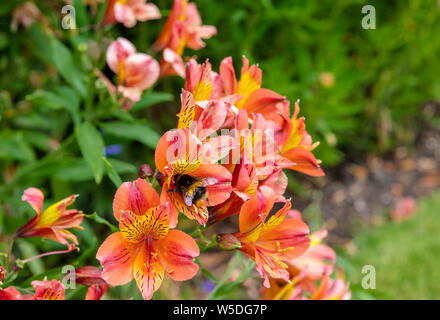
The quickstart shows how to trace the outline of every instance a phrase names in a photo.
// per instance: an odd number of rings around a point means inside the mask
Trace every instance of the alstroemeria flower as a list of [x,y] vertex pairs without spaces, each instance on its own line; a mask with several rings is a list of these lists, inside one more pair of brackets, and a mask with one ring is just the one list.
[[156,5],[151,3],[147,3],[146,4],[147,0],[110,0],[107,7],[104,19],[104,23],[112,23],[119,22],[124,24],[128,28],[132,27],[136,25],[137,21],[144,21],[157,19],[161,18],[160,12]]
[[191,92],[196,102],[213,99],[218,99],[222,98],[223,94],[223,90],[220,75],[212,70],[211,65],[208,60],[202,64],[198,64],[195,59],[190,59],[188,63],[187,62],[184,90]]
[[75,270],[76,282],[80,284],[85,285],[89,287],[86,295],[85,300],[100,300],[104,293],[111,287],[105,281],[102,277],[101,269],[93,266],[83,266]]
[[343,280],[338,278],[334,280],[329,277],[331,276],[326,276],[321,280],[319,288],[314,292],[310,298],[310,300],[349,300],[351,297],[351,293],[349,290],[349,285],[344,282]]
[[6,276],[6,272],[4,268],[0,265],[0,283],[1,285],[3,280]]
[[144,299],[150,299],[155,291],[159,288],[165,273],[174,280],[179,281],[187,280],[195,276],[199,267],[192,260],[199,255],[199,249],[195,241],[189,236],[181,231],[169,229],[170,220],[169,216],[170,203],[160,203],[159,196],[153,188],[143,179],[138,179],[134,182],[124,182],[117,190],[113,204],[113,213],[119,224],[120,231],[112,234],[104,241],[98,250],[97,257],[103,267],[102,276],[107,283],[115,286],[125,284],[135,279]]
[[44,196],[40,189],[34,188],[29,188],[24,191],[24,193],[21,200],[28,202],[35,211],[36,211],[37,215],[15,233],[13,236],[22,238],[27,237],[40,237],[47,238],[68,246],[69,248],[73,248],[78,244],[77,237],[67,229],[73,228],[74,229],[84,230],[80,225],[83,219],[84,214],[82,212],[75,209],[67,209],[67,207],[73,204],[78,195],[72,195],[50,206],[42,212]]
[[126,39],[120,37],[111,44],[107,50],[106,57],[107,63],[111,70],[118,75],[118,91],[122,93],[123,96],[134,102],[140,100],[143,91],[152,86],[157,81],[160,71],[159,63],[149,55],[141,53],[136,53],[136,49],[132,43]]
[[264,280],[264,286],[270,287],[269,277],[280,278],[289,282],[289,275],[286,262],[303,254],[309,246],[310,241],[307,237],[309,230],[308,226],[300,220],[290,219],[284,219],[291,206],[290,202],[286,202],[283,208],[267,219],[268,214],[272,208],[273,202],[266,203],[262,203],[258,197],[254,197],[243,204],[240,212],[239,221],[240,232],[233,234],[242,243],[239,249],[257,263],[257,270]]
[[332,248],[320,243],[327,235],[327,230],[323,229],[310,234],[310,239],[311,241],[310,246],[304,254],[297,258],[289,261],[290,269],[290,273],[294,275],[304,271],[305,273],[302,283],[309,279],[313,281],[317,280],[332,273],[334,269],[334,264],[336,260],[336,254]]
[[291,120],[291,124],[285,129],[287,139],[285,143],[282,147],[281,154],[284,159],[289,161],[280,160],[279,162],[280,166],[293,170],[299,171],[312,176],[323,176],[325,175],[323,171],[320,167],[319,162],[312,153],[312,150],[317,147],[319,143],[312,143],[312,137],[306,132],[304,118],[297,118],[299,111],[299,103],[295,102],[295,110]]
[[222,203],[212,208],[209,223],[215,223],[239,213],[241,207],[244,202],[258,195],[263,201],[267,201],[284,202],[285,200],[283,195],[287,186],[287,177],[280,169],[275,171],[266,178],[259,182],[254,165],[241,162],[235,166],[231,183],[233,190],[229,199]]
[[233,64],[231,57],[227,57],[221,62],[220,67],[220,75],[222,82],[224,90],[225,95],[237,95],[241,97],[234,103],[239,109],[243,106],[250,94],[261,87],[262,75],[262,71],[258,66],[254,64],[249,67],[249,60],[245,57],[242,58],[243,65],[241,71],[241,76],[239,81],[237,81]]
[[196,5],[185,0],[175,0],[171,12],[159,37],[153,46],[157,50],[164,50],[162,59],[160,64],[161,68],[161,77],[168,75],[178,75],[185,78],[185,66],[181,57],[186,46],[194,50],[202,49],[206,44],[201,40],[209,38],[217,33],[215,26],[204,26],[198,13]]
[[[179,211],[186,215],[189,219],[196,220],[201,224],[205,224],[208,219],[208,206],[214,206],[228,199],[232,189],[230,183],[232,177],[229,171],[224,167],[216,163],[219,159],[219,153],[212,151],[218,147],[212,145],[209,140],[203,143],[193,134],[186,128],[169,131],[163,135],[159,141],[155,154],[155,158],[156,168],[163,174],[162,198],[166,201],[170,200],[173,205],[171,217],[171,226],[177,225],[177,215]],[[221,149],[223,143],[219,143]]]
[[[323,229],[313,232],[310,236],[310,246],[304,254],[287,262],[290,279],[288,283],[283,278],[282,280],[274,278],[269,279],[270,283],[270,288],[261,287],[261,294],[263,299],[288,300],[306,300],[349,299],[350,295],[348,288],[341,279],[332,280],[330,276],[333,272],[336,259],[336,255],[333,249],[321,243],[323,239],[328,235],[327,230]],[[288,214],[289,220],[302,221],[302,216],[300,212],[295,210],[290,210]]]
[[162,54],[162,58],[160,62],[160,77],[162,78],[166,76],[175,75],[185,78],[185,64],[181,56],[174,51],[168,48],[165,48]]
[[15,287],[11,286],[5,289],[0,289],[0,300],[23,300],[23,296],[22,295]]
[[[190,3],[186,0],[175,0],[170,14],[160,35],[154,45],[157,50],[161,50],[167,47],[172,49],[181,55],[185,46],[186,46],[194,50],[198,50],[206,46],[202,39],[208,39],[217,33],[215,26],[207,26],[203,25],[195,3]],[[182,24],[182,31],[178,39],[171,39],[172,37],[173,29],[176,24]],[[171,45],[170,42],[174,42]]]
[[0,300],[65,300],[65,290],[64,286],[61,282],[57,280],[53,280],[49,281],[46,278],[42,281],[32,281],[31,284],[34,287],[35,291],[34,295],[28,294],[22,295],[16,288],[12,286],[5,289],[0,289]]
[[32,281],[31,284],[35,289],[35,293],[32,299],[35,300],[65,300],[65,290],[64,286],[61,282],[57,280],[53,280],[49,281],[46,278],[42,281]]

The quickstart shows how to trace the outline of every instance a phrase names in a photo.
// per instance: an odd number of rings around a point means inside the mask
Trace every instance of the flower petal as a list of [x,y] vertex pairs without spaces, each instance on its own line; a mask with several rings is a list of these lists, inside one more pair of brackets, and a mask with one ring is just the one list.
[[120,218],[120,214],[122,210],[131,211],[138,215],[144,215],[149,208],[156,206],[160,203],[159,195],[146,180],[139,178],[133,183],[131,182],[125,182],[120,186],[116,192],[113,203],[113,212],[115,217],[118,222]]
[[160,262],[157,251],[155,252],[150,241],[145,241],[142,245],[136,258],[134,265],[134,277],[144,299],[146,300],[150,300],[153,294],[160,286],[162,282],[164,274],[164,268]]
[[21,199],[24,201],[28,202],[31,206],[37,213],[38,214],[40,214],[43,205],[44,195],[41,190],[32,187],[25,190]]
[[164,264],[167,273],[173,280],[180,281],[188,280],[195,276],[199,268],[197,264],[192,260],[200,254],[199,248],[193,238],[179,230],[170,230],[167,236],[154,243],[155,251],[158,252],[161,260]]
[[132,43],[128,40],[124,38],[120,37],[118,39],[111,43],[106,52],[106,57],[107,63],[112,71],[117,74],[119,73],[121,63],[122,63],[131,55],[136,53],[136,49]]
[[133,277],[133,264],[139,250],[139,245],[125,241],[120,232],[117,232],[110,235],[102,244],[98,250],[96,257],[100,262],[103,267],[102,276],[106,282],[112,285],[122,285],[131,281]]

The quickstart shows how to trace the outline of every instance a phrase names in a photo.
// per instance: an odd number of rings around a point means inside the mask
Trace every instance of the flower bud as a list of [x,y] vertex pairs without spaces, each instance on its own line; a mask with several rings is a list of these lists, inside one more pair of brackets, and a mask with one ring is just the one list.
[[151,178],[154,174],[153,170],[151,168],[148,164],[144,164],[140,166],[139,173],[138,172],[139,177],[143,179],[147,178]]
[[0,267],[0,284],[2,284],[2,282],[6,275],[6,273],[5,269],[1,266]]
[[230,234],[222,234],[217,236],[217,241],[220,247],[225,250],[232,250],[236,249],[241,248],[241,244],[240,242],[234,235]]

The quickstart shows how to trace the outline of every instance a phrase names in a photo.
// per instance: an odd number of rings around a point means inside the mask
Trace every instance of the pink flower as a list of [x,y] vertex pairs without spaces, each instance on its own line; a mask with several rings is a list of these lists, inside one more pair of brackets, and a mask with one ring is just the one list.
[[113,23],[118,22],[122,23],[128,28],[132,27],[136,25],[137,21],[144,21],[157,19],[161,18],[160,12],[156,5],[149,3],[145,0],[110,0],[108,5],[104,19],[104,23]]
[[112,71],[118,75],[118,91],[121,92],[124,97],[134,102],[140,100],[142,92],[153,85],[158,79],[160,70],[158,62],[149,55],[141,53],[136,53],[136,49],[131,42],[124,38],[117,38],[109,47],[106,55],[107,63]]

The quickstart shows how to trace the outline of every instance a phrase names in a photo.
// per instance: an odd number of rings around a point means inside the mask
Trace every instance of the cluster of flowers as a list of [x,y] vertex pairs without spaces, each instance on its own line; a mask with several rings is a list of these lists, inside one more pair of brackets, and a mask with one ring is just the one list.
[[[181,56],[185,46],[195,49],[205,46],[202,40],[216,33],[215,27],[203,26],[195,5],[184,0],[175,0],[171,13],[154,48],[163,51],[160,63],[145,54],[137,53],[135,48],[128,40],[120,38],[112,43],[107,52],[107,64],[118,76],[117,91],[130,101],[138,100],[143,90],[150,86],[161,76],[176,74],[186,78],[181,95],[181,108],[177,116],[177,127],[167,132],[160,138],[155,153],[156,171],[153,178],[161,188],[159,194],[145,177],[121,184],[117,190],[113,202],[113,214],[119,225],[119,231],[112,234],[102,243],[96,255],[103,269],[86,266],[79,270],[83,283],[90,286],[87,298],[98,298],[111,286],[125,285],[134,278],[144,299],[150,299],[159,288],[165,274],[173,280],[182,281],[193,278],[200,267],[193,261],[200,254],[199,245],[191,236],[177,229],[179,214],[183,214],[195,223],[205,227],[214,225],[231,216],[238,215],[238,231],[230,234],[218,234],[216,242],[224,250],[239,250],[256,263],[256,272],[263,278],[262,299],[348,299],[350,294],[343,280],[330,278],[334,268],[335,254],[332,249],[320,243],[327,231],[322,230],[312,234],[298,211],[291,210],[291,201],[284,196],[288,181],[283,169],[295,170],[312,176],[323,176],[324,172],[312,152],[318,144],[313,142],[305,127],[304,118],[299,117],[299,102],[294,103],[294,113],[290,115],[290,102],[284,97],[266,88],[261,88],[262,70],[243,57],[241,72],[238,80],[231,57],[222,60],[218,73],[214,71],[208,61],[202,64],[191,58],[185,66]],[[38,214],[31,221],[17,231],[14,237],[43,236],[67,245],[67,252],[77,248],[77,238],[67,229],[80,227],[84,215],[79,211],[66,208],[75,201],[75,194],[42,211],[43,193],[35,187],[25,190],[23,197]],[[141,0],[110,1],[106,17],[107,22],[118,21],[129,27],[137,22],[160,17],[156,7]],[[64,298],[64,287],[56,280],[31,283],[37,289],[33,299],[50,298]],[[0,298],[24,298],[14,287],[0,290]]]

